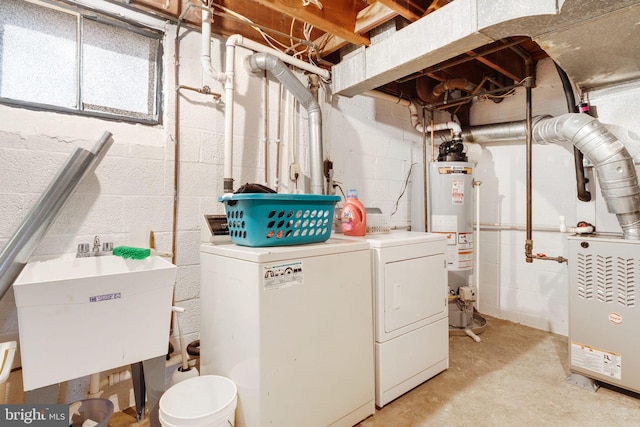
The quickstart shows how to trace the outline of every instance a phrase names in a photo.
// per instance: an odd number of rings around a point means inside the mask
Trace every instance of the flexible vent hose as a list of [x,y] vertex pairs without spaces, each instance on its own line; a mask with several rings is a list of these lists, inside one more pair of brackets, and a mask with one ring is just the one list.
[[533,127],[534,139],[540,143],[552,143],[567,140],[573,143],[594,165],[602,193],[610,213],[615,213],[622,229],[625,239],[640,240],[640,190],[633,160],[623,144],[596,119],[586,114],[566,114],[559,117],[541,120]]

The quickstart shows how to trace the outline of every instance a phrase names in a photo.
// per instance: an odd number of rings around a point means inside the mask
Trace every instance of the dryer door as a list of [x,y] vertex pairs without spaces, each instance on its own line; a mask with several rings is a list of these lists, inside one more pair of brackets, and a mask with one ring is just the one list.
[[384,263],[384,327],[385,333],[390,333],[399,329],[412,326],[418,327],[430,322],[428,318],[441,314],[446,310],[445,277],[442,273],[444,264],[444,254],[439,254]]

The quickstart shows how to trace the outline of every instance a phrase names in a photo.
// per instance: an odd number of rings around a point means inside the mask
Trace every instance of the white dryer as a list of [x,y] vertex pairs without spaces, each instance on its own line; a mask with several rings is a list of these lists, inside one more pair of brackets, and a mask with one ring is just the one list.
[[445,262],[446,240],[445,235],[420,232],[395,231],[387,234],[372,234],[362,238],[370,243],[372,259],[372,279],[374,283],[375,363],[375,405],[381,407],[449,367],[447,273]]

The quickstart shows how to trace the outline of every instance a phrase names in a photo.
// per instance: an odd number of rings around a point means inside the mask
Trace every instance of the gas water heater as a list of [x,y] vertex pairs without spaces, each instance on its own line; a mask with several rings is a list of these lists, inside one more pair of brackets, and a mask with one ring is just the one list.
[[449,316],[450,326],[458,328],[465,328],[471,325],[473,318],[473,310],[472,303],[475,299],[475,290],[471,285],[474,261],[473,202],[473,164],[468,162],[438,162],[430,163],[431,217],[431,232],[445,234],[447,238],[446,265],[448,272],[449,293],[452,298],[452,303],[449,308]]
[[448,272],[448,282],[450,295],[449,316],[450,328],[471,328],[473,320],[473,302],[476,298],[472,280],[474,261],[474,240],[473,221],[474,215],[473,180],[474,164],[467,161],[467,157],[462,151],[462,143],[456,140],[441,144],[438,161],[430,163],[429,170],[430,209],[430,232],[444,234],[447,238],[446,264]]

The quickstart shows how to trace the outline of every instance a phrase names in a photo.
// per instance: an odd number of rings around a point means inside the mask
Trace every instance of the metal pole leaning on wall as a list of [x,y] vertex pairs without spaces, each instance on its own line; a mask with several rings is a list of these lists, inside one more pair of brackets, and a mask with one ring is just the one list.
[[24,267],[35,249],[66,203],[69,198],[86,175],[101,161],[113,142],[111,133],[106,131],[90,151],[79,147],[74,150],[17,229],[0,254],[0,299],[4,296]]

